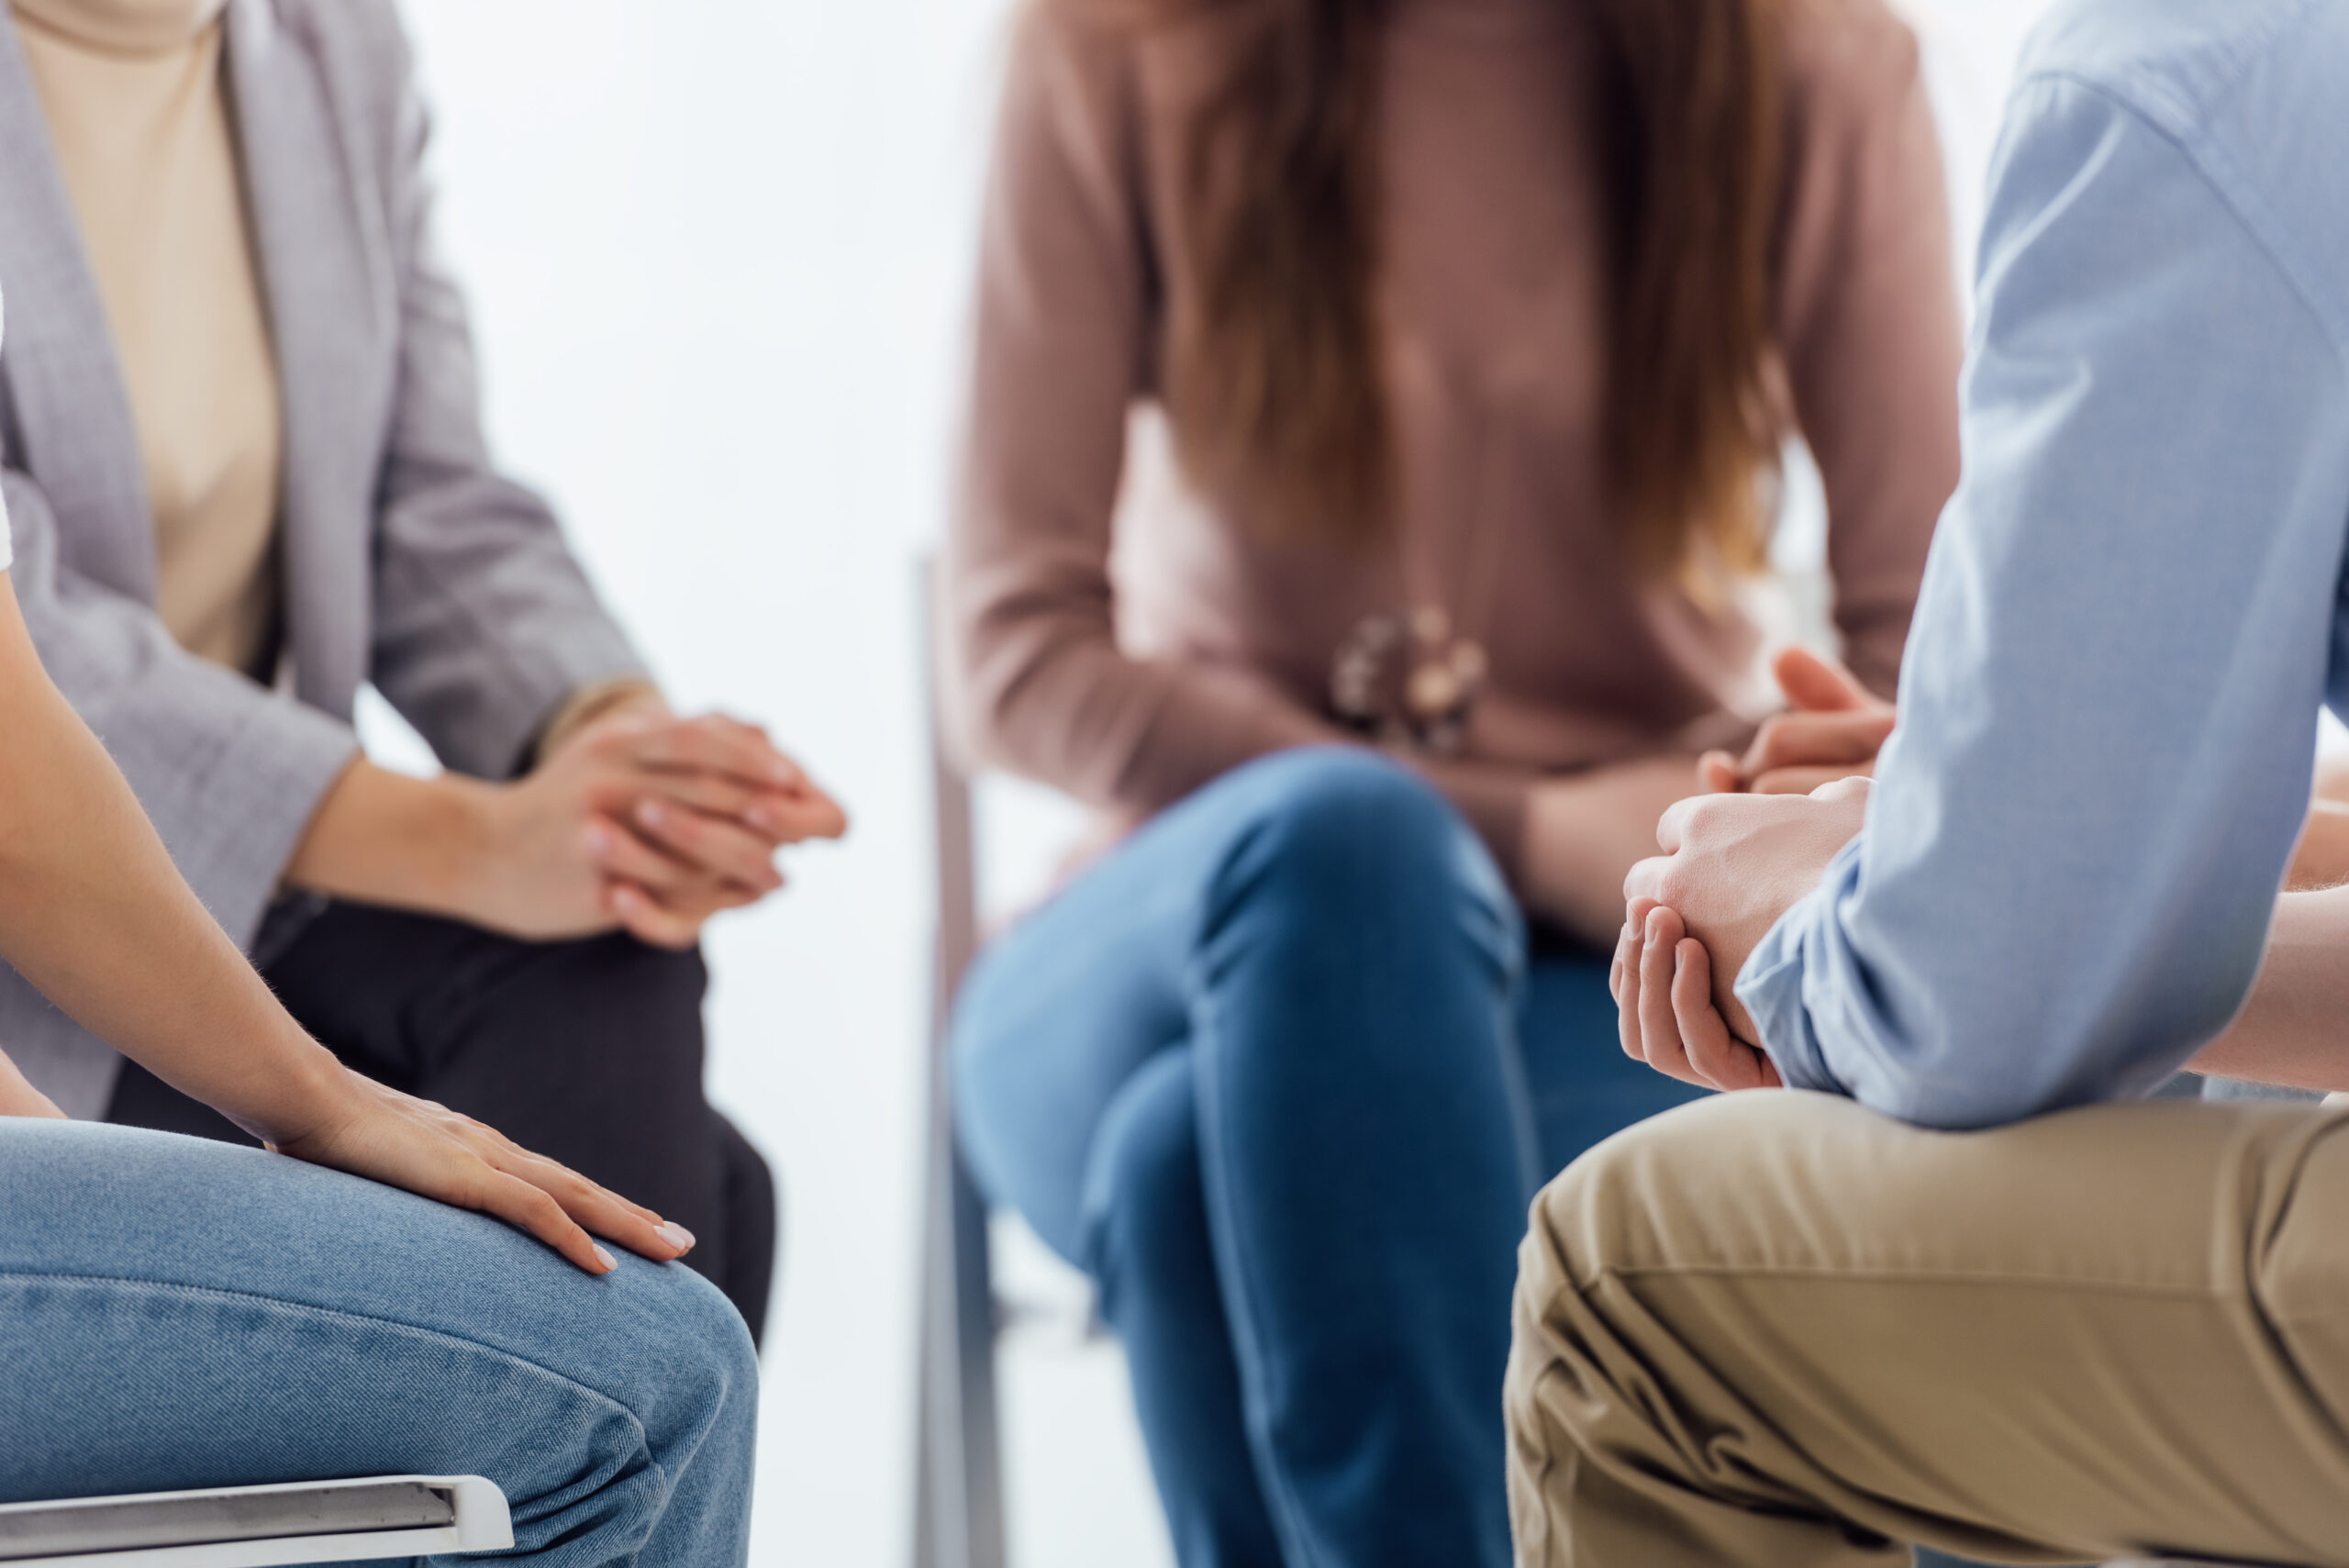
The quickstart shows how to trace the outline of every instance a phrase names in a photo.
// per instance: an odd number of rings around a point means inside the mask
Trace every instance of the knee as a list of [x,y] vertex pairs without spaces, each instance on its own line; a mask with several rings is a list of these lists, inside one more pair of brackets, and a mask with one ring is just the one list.
[[619,1270],[594,1284],[600,1300],[586,1313],[537,1326],[569,1341],[544,1358],[582,1408],[571,1420],[495,1419],[486,1410],[464,1412],[498,1434],[501,1450],[476,1467],[504,1486],[513,1506],[517,1548],[532,1555],[582,1540],[596,1562],[695,1560],[740,1562],[746,1543],[759,1387],[755,1355],[741,1318],[712,1284],[685,1268],[621,1256]]
[[1744,1163],[1739,1151],[1757,1132],[1748,1113],[1774,1109],[1756,1096],[1723,1096],[1684,1106],[1636,1124],[1590,1148],[1547,1184],[1534,1199],[1520,1259],[1520,1295],[1576,1290],[1618,1271],[1649,1265],[1715,1244],[1734,1207],[1732,1169]]
[[1454,807],[1426,781],[1398,764],[1358,748],[1331,747],[1286,751],[1234,774],[1234,785],[1254,794],[1251,829],[1237,840],[1223,883],[1227,890],[1284,897],[1319,909],[1375,907],[1408,913],[1447,911],[1464,899],[1514,930],[1516,908],[1488,853]]
[[638,1330],[619,1351],[640,1362],[636,1386],[647,1395],[639,1407],[648,1441],[665,1468],[698,1452],[707,1453],[721,1469],[738,1460],[747,1467],[755,1422],[759,1386],[757,1353],[744,1318],[719,1290],[702,1276],[680,1266],[638,1265],[631,1260],[623,1264],[631,1281]]
[[1549,1563],[1568,1560],[1567,1497],[1578,1475],[1608,1467],[1616,1451],[1642,1444],[1656,1400],[1642,1398],[1637,1368],[1651,1355],[1674,1356],[1669,1338],[1648,1342],[1658,1325],[1637,1311],[1619,1314],[1609,1282],[1645,1252],[1636,1234],[1649,1218],[1640,1211],[1648,1201],[1673,1203],[1674,1155],[1695,1155],[1671,1113],[1608,1140],[1577,1159],[1536,1196],[1520,1250],[1502,1405],[1507,1439],[1507,1493],[1520,1562]]
[[1086,1262],[1100,1292],[1103,1316],[1115,1323],[1122,1301],[1139,1296],[1156,1296],[1194,1283],[1180,1276],[1196,1272],[1207,1225],[1192,1067],[1186,1051],[1166,1051],[1141,1069],[1119,1092],[1101,1118],[1085,1185]]

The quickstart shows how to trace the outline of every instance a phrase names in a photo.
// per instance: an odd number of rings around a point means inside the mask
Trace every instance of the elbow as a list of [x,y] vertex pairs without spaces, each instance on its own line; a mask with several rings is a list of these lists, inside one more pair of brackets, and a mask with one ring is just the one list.
[[1047,591],[1022,578],[990,584],[966,573],[941,598],[934,624],[933,720],[942,753],[961,766],[999,768],[1090,799],[1095,773],[1131,717],[1132,683],[1118,679],[1125,662],[1117,650],[1107,606],[1072,607],[1068,595]]
[[1982,1131],[2023,1121],[2068,1106],[2061,1099],[2021,1084],[1991,1082],[1962,1083],[1942,1078],[1919,1077],[1892,1083],[1857,1096],[1862,1103],[1889,1118],[1924,1129],[1949,1132]]
[[[1871,1070],[1856,1075],[1854,1097],[1882,1115],[1929,1130],[1957,1132],[1988,1130],[2114,1097],[2087,1082],[2078,1071],[2065,1069],[2077,1059],[2052,1047],[2025,1062],[1995,1048],[1997,1042],[1970,1037],[1948,1039],[1898,1061],[1880,1060]],[[2009,1040],[2032,1038],[2019,1033],[2005,1037]]]
[[1038,743],[1038,728],[1048,721],[1039,702],[1039,688],[1049,681],[1054,660],[1045,651],[1011,649],[950,629],[939,640],[940,652],[932,675],[932,726],[941,759],[963,772],[1000,769],[1052,783]]

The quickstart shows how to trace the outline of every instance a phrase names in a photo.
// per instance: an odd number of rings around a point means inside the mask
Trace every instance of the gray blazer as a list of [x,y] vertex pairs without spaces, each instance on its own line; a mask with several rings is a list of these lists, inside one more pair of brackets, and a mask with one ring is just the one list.
[[[9,327],[0,359],[0,483],[16,536],[15,587],[47,667],[125,772],[191,884],[230,933],[250,950],[306,823],[356,749],[350,720],[359,684],[371,680],[453,769],[490,778],[512,774],[547,717],[583,684],[642,672],[637,653],[593,594],[543,501],[494,469],[480,426],[474,359],[462,296],[434,254],[431,189],[420,167],[428,133],[408,45],[390,0],[229,0],[225,50],[250,214],[283,384],[286,450],[282,524],[293,694],[281,695],[182,652],[155,617],[153,529],[132,417],[100,299],[14,28],[0,7],[0,276]],[[74,1116],[102,1115],[120,1059],[59,1013],[16,973],[0,968],[0,1040],[31,1079]]]

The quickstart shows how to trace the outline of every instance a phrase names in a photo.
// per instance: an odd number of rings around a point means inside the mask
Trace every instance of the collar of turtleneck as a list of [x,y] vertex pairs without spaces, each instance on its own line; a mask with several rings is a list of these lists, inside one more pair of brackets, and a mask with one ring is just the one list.
[[163,53],[185,46],[204,33],[218,17],[228,0],[7,0],[17,14],[55,33],[93,49],[125,54]]

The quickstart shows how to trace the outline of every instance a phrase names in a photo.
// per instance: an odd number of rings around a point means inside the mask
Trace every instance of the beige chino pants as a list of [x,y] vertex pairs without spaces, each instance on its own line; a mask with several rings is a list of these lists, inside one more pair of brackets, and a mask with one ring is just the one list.
[[1508,1392],[1512,1516],[1523,1568],[1881,1568],[1908,1562],[1908,1540],[1973,1557],[2038,1564],[2157,1556],[2299,1565],[2349,1565],[2349,1109],[2170,1101],[2089,1109],[1979,1135],[1921,1132],[1828,1095],[1766,1092],[1715,1098],[1631,1129],[1581,1159],[1538,1198],[1522,1258]]

